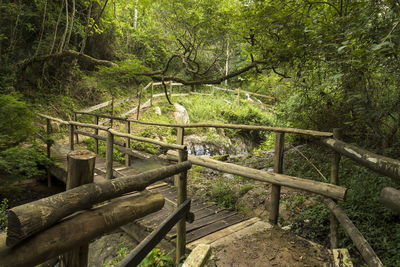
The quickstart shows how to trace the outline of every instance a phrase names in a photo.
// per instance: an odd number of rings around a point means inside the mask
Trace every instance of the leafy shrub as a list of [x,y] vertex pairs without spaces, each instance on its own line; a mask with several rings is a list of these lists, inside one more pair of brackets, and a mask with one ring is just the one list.
[[162,248],[161,250],[158,244],[146,257],[138,266],[141,267],[146,267],[161,266],[170,267],[175,266],[172,257],[167,254]]
[[0,205],[0,231],[4,229],[7,225],[7,217],[8,203],[8,199],[4,198],[1,202]]
[[13,178],[31,178],[40,176],[45,174],[45,168],[51,164],[51,160],[47,158],[47,157],[37,145],[35,144],[30,146],[22,145],[10,148],[0,152],[0,171],[11,176]]
[[233,192],[232,187],[231,189],[231,184],[226,183],[222,181],[218,181],[218,182],[212,185],[211,192],[211,199],[215,200],[217,203],[228,209],[234,209],[236,203],[238,199]]
[[16,97],[12,95],[0,95],[0,151],[17,145],[27,139],[33,133],[34,129],[32,122],[33,114],[25,103],[21,101]]

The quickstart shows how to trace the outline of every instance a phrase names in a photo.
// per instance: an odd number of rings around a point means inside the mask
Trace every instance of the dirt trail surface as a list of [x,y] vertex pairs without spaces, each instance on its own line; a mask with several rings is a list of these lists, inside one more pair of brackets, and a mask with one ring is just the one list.
[[211,267],[244,266],[255,266],[259,267],[264,266],[277,266],[282,267],[286,266],[290,267],[297,266],[332,266],[330,252],[325,248],[302,238],[294,234],[276,227],[273,227],[267,223],[263,222],[259,222],[250,227],[242,230],[211,244],[213,251],[207,266]]

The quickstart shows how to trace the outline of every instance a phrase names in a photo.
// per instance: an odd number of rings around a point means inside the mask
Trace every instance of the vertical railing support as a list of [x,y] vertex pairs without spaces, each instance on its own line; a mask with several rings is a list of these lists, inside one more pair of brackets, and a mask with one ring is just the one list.
[[70,136],[69,136],[70,150],[73,151],[74,149],[74,130],[75,126],[71,124],[69,125],[70,127]]
[[[330,183],[333,184],[338,185],[339,183],[338,170],[339,172],[339,165],[341,157],[339,153],[333,151],[333,155],[331,161]],[[331,212],[330,219],[330,241],[331,249],[334,249],[338,247],[338,243],[339,239],[338,234],[338,228],[339,224],[335,216]],[[341,137],[341,130],[342,129],[336,128],[334,129],[333,130],[333,138],[338,139]]]
[[142,96],[143,88],[141,88],[138,100],[137,114],[135,115],[137,115],[136,118],[138,120],[140,115],[140,111],[141,101]]
[[114,136],[112,133],[108,132],[107,131],[107,136],[106,155],[106,179],[110,179],[109,180],[113,178],[113,150]]
[[[67,178],[66,191],[85,184],[93,183],[94,179],[94,174],[96,154],[92,152],[85,150],[76,150],[68,153],[67,157],[67,161],[68,173]],[[87,266],[88,262],[88,257],[89,245],[87,244],[81,246],[66,253],[62,257],[62,262],[61,266],[70,267],[83,267]]]
[[[46,119],[46,133],[47,135],[46,140],[46,144],[47,156],[50,160],[51,154],[51,149],[52,141],[50,138],[51,132],[51,126],[50,119]],[[48,187],[51,187],[51,177],[49,169],[47,169],[47,179]]]
[[153,106],[153,99],[154,87],[154,83],[152,80],[151,85],[151,93],[150,106]]
[[[97,137],[95,137],[94,140],[95,141],[94,145],[94,149],[96,154],[99,154],[99,141]],[[95,121],[93,122],[97,125],[99,125],[99,118],[96,114],[95,117]],[[94,134],[97,135],[99,134],[99,130],[98,129],[94,129]]]
[[[186,243],[186,218],[182,218],[177,224],[176,252],[176,264],[178,267],[181,257],[185,255]],[[178,197],[177,202],[178,208],[187,198],[187,171],[181,172],[178,176],[177,182],[178,192]],[[184,128],[177,128],[177,143],[183,146],[184,140]],[[187,150],[179,150],[178,162],[183,162],[187,160],[188,154]]]
[[[129,167],[131,163],[130,158],[130,156],[126,151],[125,156],[125,166],[128,167]],[[131,123],[132,122],[128,121],[126,123],[127,130],[127,134],[130,134],[131,132]],[[125,145],[126,149],[130,149],[130,139],[129,137],[127,138],[126,139]]]
[[[114,115],[114,96],[112,96],[112,98],[111,102],[112,100],[111,105],[111,116],[113,117]],[[113,119],[112,117],[110,120],[110,127],[113,127]]]
[[[78,129],[76,125],[75,127],[76,132],[75,130],[76,145],[77,144],[79,144],[79,136],[77,132],[76,134],[77,129]],[[78,120],[78,116],[76,112],[74,112],[74,121],[77,122]]]
[[[274,172],[277,173],[283,173],[283,167],[284,145],[284,133],[278,132],[276,134],[275,144],[274,163]],[[271,196],[269,220],[272,224],[278,224],[279,208],[280,196],[281,186],[277,185],[272,185],[271,190]]]

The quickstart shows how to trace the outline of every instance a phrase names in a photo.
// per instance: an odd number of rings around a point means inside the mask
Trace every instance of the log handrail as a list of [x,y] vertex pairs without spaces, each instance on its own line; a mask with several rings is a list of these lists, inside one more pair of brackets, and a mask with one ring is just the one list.
[[372,248],[362,234],[356,227],[348,217],[344,211],[332,200],[328,198],[323,198],[322,201],[334,215],[340,223],[343,228],[351,239],[355,245],[365,261],[369,266],[378,267],[382,267],[384,266]]
[[122,195],[134,191],[139,191],[143,190],[149,185],[155,182],[166,178],[191,168],[191,163],[187,161],[182,163],[160,168],[142,173],[137,175],[109,180],[95,184],[88,184],[45,198],[15,207],[9,210],[8,215],[7,246],[11,247],[30,236],[47,228],[66,216],[78,211],[89,208],[93,205]]
[[139,120],[122,118],[122,117],[103,115],[87,112],[79,112],[79,114],[82,114],[96,116],[118,120],[123,121],[129,121],[145,125],[160,126],[164,127],[195,128],[224,128],[244,130],[253,130],[268,131],[290,133],[294,133],[308,135],[316,137],[332,137],[334,133],[328,132],[317,131],[283,127],[277,127],[257,125],[230,124],[210,123],[202,123],[180,124],[157,123],[151,122],[147,122]]
[[322,143],[337,152],[349,158],[363,166],[368,168],[378,173],[382,174],[391,178],[396,182],[400,182],[400,161],[373,153],[364,149],[358,147],[333,138],[328,138],[320,140]]
[[186,146],[182,145],[170,144],[159,141],[153,139],[135,136],[128,134],[118,132],[109,127],[102,126],[95,124],[83,123],[72,121],[66,121],[46,115],[42,114],[37,114],[41,117],[55,121],[59,122],[59,123],[67,125],[80,126],[80,127],[96,129],[106,131],[111,133],[114,135],[127,138],[128,137],[134,140],[151,143],[167,148],[172,149],[187,150]]
[[187,217],[190,209],[191,200],[189,199],[183,203],[170,215],[149,235],[126,256],[117,266],[120,267],[124,267],[137,266],[147,255],[166,235],[179,220],[183,218]]
[[[193,156],[189,155],[188,160],[193,164],[213,169],[227,173],[238,175],[248,178],[281,186],[285,186],[310,192],[329,197],[338,200],[345,200],[347,189],[343,187],[326,183],[319,182],[301,178],[289,176],[281,174],[268,172],[245,167],[230,163],[226,163],[206,158],[202,156]],[[178,158],[178,153],[175,151],[168,151],[167,155],[167,159],[176,161]]]

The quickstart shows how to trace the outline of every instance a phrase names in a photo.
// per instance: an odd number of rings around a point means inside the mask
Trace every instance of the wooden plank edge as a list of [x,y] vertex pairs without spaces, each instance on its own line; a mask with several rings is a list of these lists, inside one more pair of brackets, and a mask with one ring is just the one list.
[[232,233],[238,231],[247,227],[261,220],[257,217],[254,217],[236,224],[235,224],[223,229],[216,232],[210,234],[187,244],[187,248],[192,249],[194,249],[197,245],[202,244],[211,244],[211,243]]
[[182,265],[182,267],[200,267],[204,266],[210,255],[211,246],[207,244],[199,244],[189,255]]

